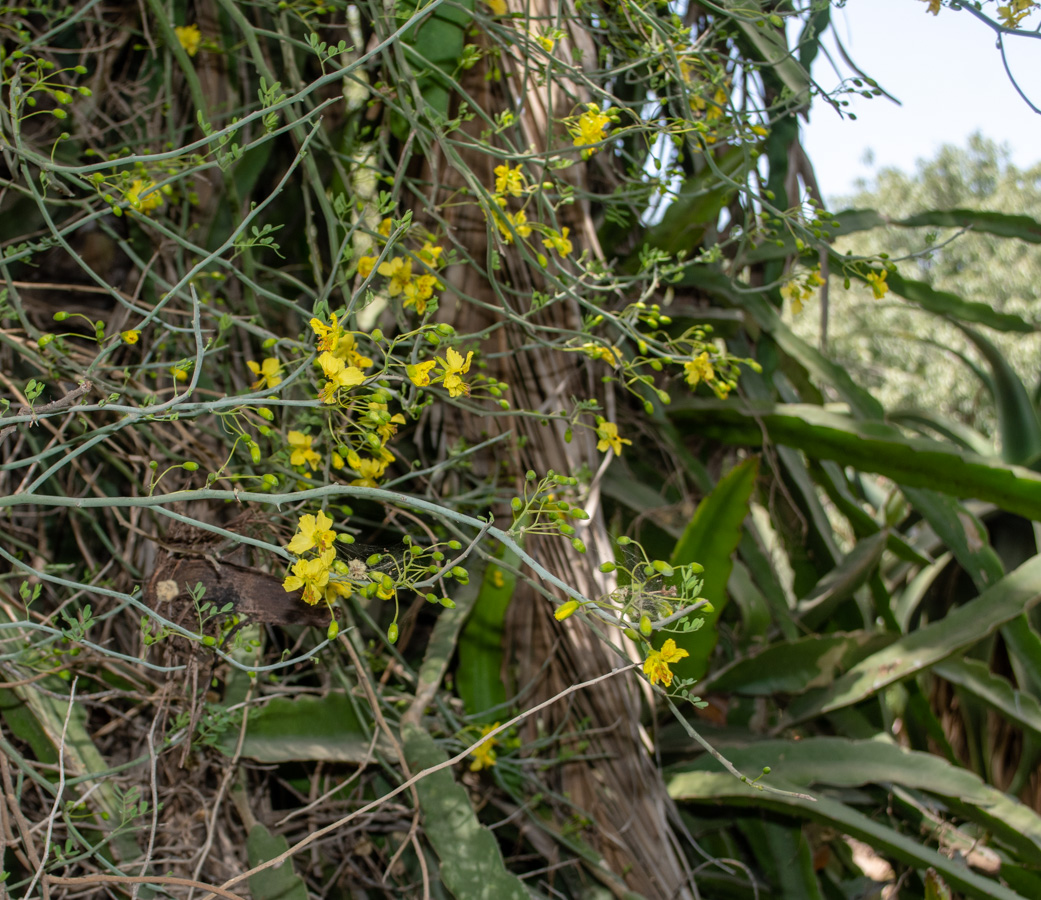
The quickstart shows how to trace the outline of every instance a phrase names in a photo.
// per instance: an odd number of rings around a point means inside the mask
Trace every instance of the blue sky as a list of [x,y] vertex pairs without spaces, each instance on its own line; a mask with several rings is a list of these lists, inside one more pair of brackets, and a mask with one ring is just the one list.
[[[835,197],[851,191],[857,178],[869,178],[876,167],[893,166],[911,172],[917,158],[930,158],[943,143],[963,144],[974,131],[1010,146],[1014,163],[1023,168],[1041,161],[1041,115],[1032,112],[1006,77],[993,31],[967,12],[944,9],[934,18],[921,0],[849,0],[844,8],[832,10],[832,21],[847,52],[860,69],[903,103],[900,107],[884,97],[867,100],[855,96],[849,98],[857,120],[841,119],[828,105],[815,101],[808,124],[803,123],[803,139],[825,197]],[[1041,40],[1021,37],[1006,39],[1010,67],[1028,96],[1041,109]],[[825,89],[835,87],[842,79],[822,53],[814,64],[814,76]],[[831,54],[843,75],[850,72],[834,49]],[[865,165],[864,156],[869,149],[874,155],[874,166]]]

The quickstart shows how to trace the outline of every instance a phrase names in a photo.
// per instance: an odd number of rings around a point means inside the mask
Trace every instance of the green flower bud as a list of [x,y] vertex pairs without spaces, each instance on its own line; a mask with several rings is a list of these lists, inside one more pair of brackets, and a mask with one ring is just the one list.
[[395,644],[399,635],[399,629],[396,622],[392,622],[388,628],[387,636],[390,643]]
[[270,422],[274,420],[274,413],[270,408],[262,407],[257,409],[257,414],[262,418]]
[[187,471],[192,472],[197,471],[199,467],[199,463],[192,461],[188,461],[182,464],[182,468]]
[[331,641],[335,639],[339,632],[339,626],[338,622],[335,618],[330,621],[327,631],[327,639]]
[[646,637],[649,637],[652,633],[652,624],[650,618],[646,614],[641,616],[639,626],[640,633]]

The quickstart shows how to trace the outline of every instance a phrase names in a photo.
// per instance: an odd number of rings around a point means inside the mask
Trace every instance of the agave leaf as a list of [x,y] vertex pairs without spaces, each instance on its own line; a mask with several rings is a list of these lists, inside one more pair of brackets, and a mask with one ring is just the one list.
[[1041,555],[1028,561],[980,594],[977,598],[949,612],[944,618],[916,630],[862,661],[826,688],[808,693],[794,701],[787,712],[791,722],[800,722],[821,714],[857,703],[877,693],[889,685],[926,669],[938,662],[961,653],[1033,607],[1041,598],[1038,587],[1041,582]]
[[[307,900],[308,895],[305,883],[294,871],[291,859],[278,866],[249,877],[248,881],[253,900]],[[273,835],[263,824],[257,823],[252,827],[247,838],[246,846],[249,863],[251,868],[278,856],[288,849],[288,841],[284,835]]]
[[748,405],[741,407],[727,401],[692,399],[675,400],[668,413],[674,420],[690,422],[704,436],[716,437],[729,443],[755,446],[761,444],[764,428],[774,442],[805,450],[812,455],[886,476],[903,485],[926,488],[962,497],[976,497],[1032,519],[1041,519],[1041,477],[1027,469],[973,456],[948,445],[920,438],[908,438],[882,422],[859,422],[815,406],[802,404]]
[[514,552],[502,548],[504,568],[490,561],[485,570],[473,609],[459,636],[456,675],[456,687],[468,715],[480,722],[491,722],[495,718],[491,712],[484,712],[507,703],[506,690],[502,677],[503,657],[503,638],[505,615],[517,581],[516,569],[520,561]]
[[[440,877],[445,887],[458,900],[529,900],[529,894],[521,881],[506,869],[499,847],[492,833],[479,822],[472,806],[466,789],[456,783],[449,769],[445,768],[423,777],[416,785],[421,810],[427,824],[426,835],[441,861]],[[402,727],[403,746],[411,771],[418,772],[444,762],[448,757],[427,732],[411,722],[405,722]]]
[[708,677],[699,688],[705,693],[735,693],[752,696],[769,696],[775,694],[800,694],[815,688],[823,688],[856,663],[893,642],[897,636],[881,632],[856,631],[856,632],[823,635],[811,634],[793,641],[779,642],[737,660]]
[[964,658],[945,660],[932,667],[935,674],[956,685],[988,705],[1007,720],[1041,739],[1041,704],[1036,698],[1013,687],[1006,679],[991,672],[987,665],[978,660]]
[[861,840],[887,856],[918,869],[935,868],[954,887],[968,896],[982,900],[1028,900],[997,881],[978,874],[917,841],[831,797],[819,796],[814,799],[802,799],[795,792],[796,786],[771,775],[771,785],[793,792],[782,795],[759,791],[726,773],[698,771],[688,771],[671,777],[668,784],[670,794],[676,799],[693,805],[704,804],[717,809],[722,805],[755,808],[782,814],[800,816]]
[[1001,456],[1007,462],[1022,465],[1031,465],[1041,458],[1041,425],[1036,408],[1026,388],[1002,352],[981,334],[958,321],[953,321],[973,343],[990,366],[991,376],[989,384],[996,410],[1001,438]]
[[741,540],[742,523],[748,514],[749,502],[758,475],[758,457],[751,457],[733,468],[699,504],[692,519],[674,548],[671,561],[674,566],[698,562],[704,567],[703,584],[700,596],[712,605],[712,610],[697,613],[705,622],[699,630],[675,636],[676,643],[690,654],[689,660],[676,666],[677,674],[687,677],[701,678],[708,669],[710,659],[718,638],[717,622],[729,598],[726,589],[732,568],[732,558]]

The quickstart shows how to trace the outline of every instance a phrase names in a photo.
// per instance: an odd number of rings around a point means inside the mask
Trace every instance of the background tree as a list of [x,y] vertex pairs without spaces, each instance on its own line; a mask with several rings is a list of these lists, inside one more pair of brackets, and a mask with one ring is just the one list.
[[[958,328],[924,311],[893,298],[873,299],[868,287],[857,284],[846,290],[836,277],[829,286],[828,353],[844,365],[889,408],[933,410],[993,437],[997,421],[993,398],[985,383],[959,360],[965,356],[987,369],[976,348]],[[1041,251],[1033,244],[955,227],[888,227],[848,235],[836,242],[836,250],[861,255],[880,250],[886,252],[904,276],[1036,322],[1041,278]],[[854,196],[836,201],[836,208],[875,209],[886,219],[903,220],[930,209],[988,210],[1008,215],[1033,215],[1041,202],[1041,169],[1020,170],[1010,163],[1007,151],[977,134],[963,150],[947,144],[933,160],[921,160],[914,174],[884,168]],[[1017,373],[1036,391],[1038,336],[991,334],[990,338]],[[792,320],[796,333],[811,341],[819,340],[820,322],[816,307]]]

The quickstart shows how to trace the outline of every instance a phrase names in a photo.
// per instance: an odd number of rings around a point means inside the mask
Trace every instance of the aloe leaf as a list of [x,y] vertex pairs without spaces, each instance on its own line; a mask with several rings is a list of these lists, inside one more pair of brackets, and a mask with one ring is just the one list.
[[794,701],[788,711],[791,722],[798,722],[860,702],[888,686],[966,650],[1031,608],[1041,599],[1041,555],[1028,561],[980,594],[977,598],[949,612],[943,619],[920,628],[862,661],[826,688],[805,694]]
[[[1036,327],[1018,315],[996,311],[990,304],[966,300],[951,292],[936,289],[924,282],[905,278],[897,273],[892,271],[887,277],[887,284],[892,292],[930,312],[964,322],[978,323],[1005,332],[1033,333]],[[841,257],[835,255],[836,266],[840,264]]]
[[703,499],[673,551],[671,561],[674,566],[698,562],[704,567],[703,584],[700,596],[712,605],[712,609],[697,613],[705,622],[699,630],[675,636],[676,644],[690,653],[689,660],[676,665],[676,670],[681,676],[699,678],[706,672],[718,638],[717,622],[729,598],[726,589],[733,565],[732,558],[741,540],[743,522],[749,512],[749,501],[758,475],[758,457],[751,457],[736,466],[720,480],[711,493]]
[[[455,782],[449,769],[443,768],[419,780],[416,785],[421,810],[426,824],[426,836],[441,862],[441,879],[446,889],[458,900],[529,900],[529,894],[521,881],[506,869],[500,850],[492,833],[479,823],[466,790]],[[405,755],[412,771],[420,771],[445,762],[448,757],[427,732],[411,722],[403,722],[402,736]]]
[[845,558],[823,577],[811,593],[800,602],[796,610],[796,618],[808,631],[817,628],[833,613],[838,605],[852,596],[855,591],[865,583],[872,572],[876,570],[887,543],[887,532],[882,531],[859,541]]
[[[751,162],[744,148],[733,148],[714,161],[714,168],[707,166],[700,172],[685,179],[678,189],[675,198],[666,210],[660,223],[648,229],[640,245],[646,245],[674,255],[698,246],[709,223],[714,222],[737,188],[720,179],[718,172],[735,182],[740,182]],[[633,267],[637,258],[634,254],[626,263],[626,267]]]
[[[250,876],[248,880],[251,895],[256,900],[307,900],[308,895],[305,883],[294,871],[291,859],[287,860],[280,865],[267,869],[260,873]],[[264,825],[257,823],[252,827],[247,838],[246,847],[250,868],[254,867],[278,856],[287,850],[289,845],[285,836],[272,834]]]
[[[767,740],[743,746],[721,748],[725,756],[742,771],[760,771],[765,765],[770,767],[769,782],[777,778],[802,790],[814,785],[845,789],[875,784],[885,787],[895,786],[926,792],[942,799],[952,810],[986,828],[1025,861],[1035,864],[1041,863],[1041,817],[1030,808],[983,781],[978,775],[930,753],[910,751],[892,742],[877,740],[852,740],[836,737],[811,737],[801,741]],[[714,772],[719,763],[704,754],[688,767],[669,770],[677,773],[707,769]],[[669,791],[675,795],[670,778]]]
[[793,792],[782,795],[760,791],[741,782],[728,773],[690,771],[670,777],[668,784],[670,795],[680,801],[693,805],[748,807],[784,814],[800,816],[861,840],[890,857],[918,869],[935,868],[953,886],[968,896],[982,900],[1028,900],[998,882],[978,874],[917,841],[831,797],[819,796],[814,799],[802,799],[794,793],[796,786],[771,776],[771,785]]
[[811,847],[800,824],[794,825],[775,820],[741,817],[736,824],[743,833],[770,885],[778,889],[779,895],[790,900],[824,900],[814,869]]
[[459,636],[456,675],[456,687],[468,715],[478,722],[491,722],[495,716],[483,713],[506,703],[507,697],[502,675],[503,661],[503,641],[505,614],[516,584],[519,559],[514,552],[503,549],[505,567],[501,567],[491,560],[485,570],[474,607]]
[[1041,703],[1034,697],[1015,688],[1005,679],[992,673],[985,664],[977,660],[963,658],[944,660],[933,667],[934,674],[961,688],[992,708],[1007,721],[1012,722],[1041,739]]
[[[275,697],[249,714],[241,755],[265,763],[275,763],[306,760],[319,760],[328,762],[359,763],[369,758],[371,738],[358,719],[352,703],[342,692],[331,692],[321,697]],[[233,728],[224,733],[216,746],[226,756],[233,756],[238,742],[238,729]]]
[[751,696],[769,696],[775,694],[796,695],[815,688],[823,688],[857,662],[890,644],[896,639],[894,635],[881,632],[857,632],[823,635],[813,634],[793,641],[779,642],[739,659],[708,677],[699,688],[705,693],[734,693]]
[[1041,456],[1041,422],[1034,404],[1025,386],[1009,363],[1006,356],[996,346],[975,330],[955,320],[954,324],[973,342],[990,367],[991,373],[990,387],[996,410],[1001,438],[1001,456],[1007,462],[1022,465],[1031,465]]
[[818,458],[829,459],[866,471],[884,475],[901,484],[985,500],[1031,519],[1041,519],[1041,477],[1026,469],[974,456],[947,445],[920,438],[907,438],[893,428],[880,422],[859,422],[815,406],[800,404],[740,406],[726,401],[689,399],[675,400],[669,411],[672,419],[688,422],[702,434],[736,444],[757,446],[761,443],[764,428],[774,442],[802,449]]

